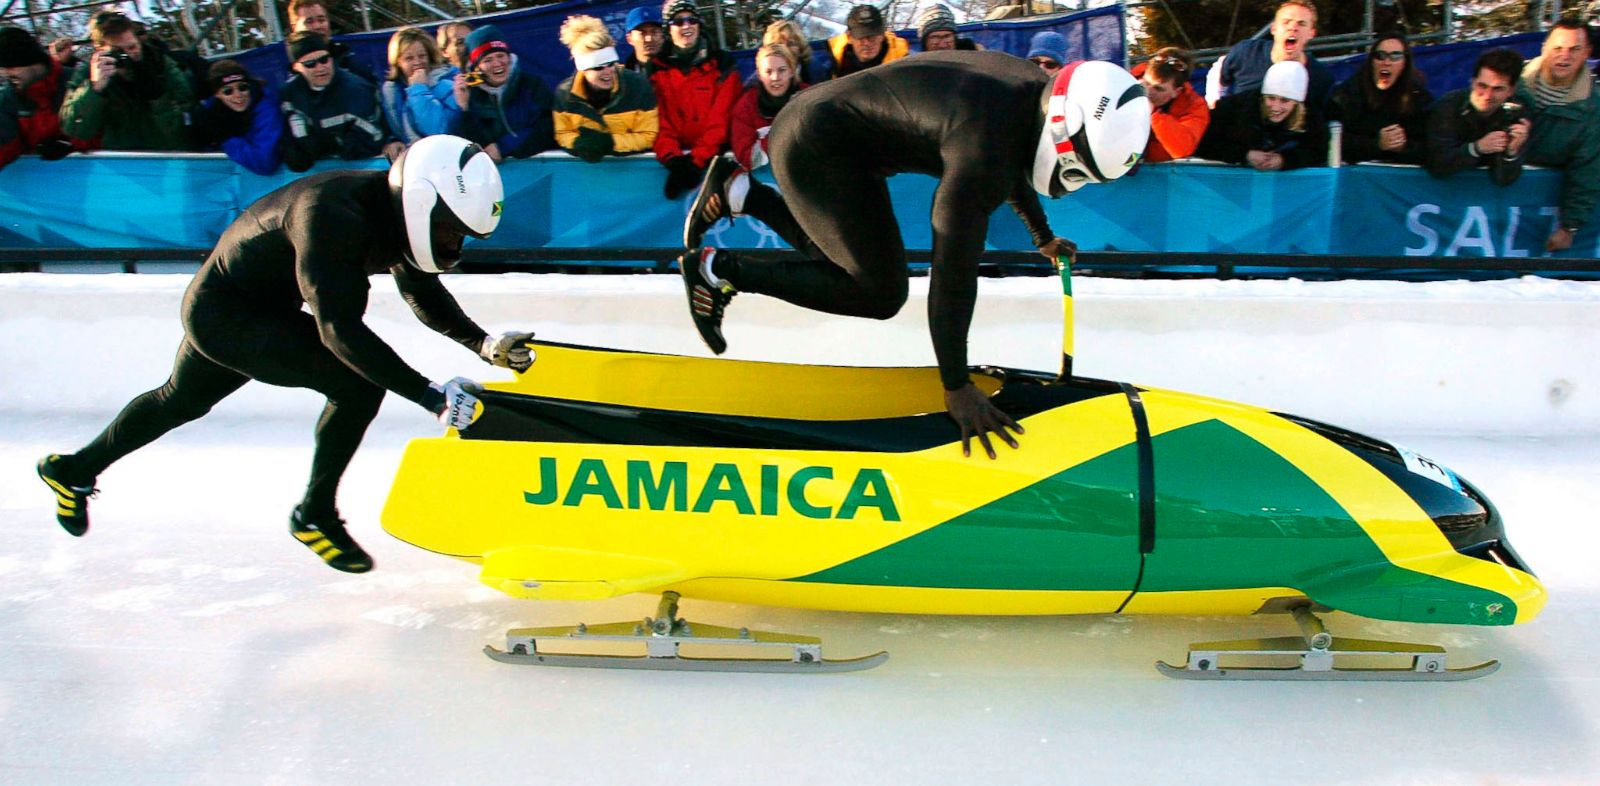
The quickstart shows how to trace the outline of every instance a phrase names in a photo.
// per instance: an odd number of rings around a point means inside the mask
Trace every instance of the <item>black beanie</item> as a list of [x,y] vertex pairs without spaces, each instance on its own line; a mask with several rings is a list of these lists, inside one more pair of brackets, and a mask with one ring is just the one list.
[[249,81],[249,75],[245,68],[235,60],[225,59],[212,64],[209,69],[207,79],[207,86],[210,92],[214,93],[229,84],[244,81]]
[[11,68],[50,63],[50,58],[32,34],[20,27],[9,26],[0,29],[0,67]]
[[308,55],[318,51],[325,51],[331,53],[331,45],[327,37],[313,31],[300,31],[290,36],[286,41],[286,46],[292,65]]

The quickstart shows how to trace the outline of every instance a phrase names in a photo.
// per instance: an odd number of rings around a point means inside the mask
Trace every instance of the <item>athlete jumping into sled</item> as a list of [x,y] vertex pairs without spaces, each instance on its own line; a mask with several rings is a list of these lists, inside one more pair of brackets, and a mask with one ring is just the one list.
[[[782,194],[737,173],[736,164],[719,157],[709,168],[685,226],[686,255],[679,258],[693,318],[706,344],[719,355],[726,347],[720,328],[726,305],[737,291],[761,293],[809,308],[844,315],[887,319],[899,312],[909,294],[906,255],[885,180],[894,173],[917,172],[940,178],[932,206],[933,238],[928,318],[949,414],[960,427],[964,453],[975,435],[992,459],[991,431],[1013,447],[1022,429],[968,381],[966,345],[990,214],[1004,201],[1019,214],[1039,252],[1051,259],[1076,253],[1074,244],[1052,234],[1034,190],[1054,199],[1087,183],[1113,181],[1133,168],[1145,148],[1149,131],[1150,104],[1137,80],[1120,67],[1104,62],[1079,62],[1050,75],[1025,60],[996,52],[939,52],[906,59],[799,92],[773,121],[767,147]],[[710,225],[734,214],[751,214],[810,258],[799,261],[763,261],[698,246]]]
[[523,372],[531,363],[527,332],[490,337],[466,315],[436,275],[458,263],[464,236],[489,237],[500,221],[504,185],[493,162],[478,146],[458,137],[439,135],[421,139],[398,158],[388,171],[330,172],[302,178],[259,199],[230,225],[187,289],[181,309],[185,333],[167,384],[134,398],[99,436],[74,454],[47,456],[38,463],[38,475],[57,493],[57,520],[72,536],[84,536],[89,526],[87,503],[97,476],[115,461],[199,416],[252,379],[278,386],[310,388],[328,397],[315,431],[316,442],[307,492],[290,517],[291,533],[332,567],[355,574],[372,569],[372,560],[349,535],[335,508],[337,485],[388,390],[422,406],[450,427],[466,428],[476,416],[476,383],[462,378],[432,385],[364,324],[371,274],[388,271],[418,318],[430,328],[478,353],[487,362]]

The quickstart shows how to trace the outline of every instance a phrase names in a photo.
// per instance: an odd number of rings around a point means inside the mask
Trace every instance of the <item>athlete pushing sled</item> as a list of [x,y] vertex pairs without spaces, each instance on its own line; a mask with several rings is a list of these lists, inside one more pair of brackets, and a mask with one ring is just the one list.
[[133,399],[98,437],[74,454],[47,456],[38,463],[38,474],[57,494],[57,521],[74,537],[89,529],[88,504],[97,476],[118,459],[199,416],[252,379],[279,386],[311,388],[328,398],[316,428],[310,479],[303,499],[290,515],[290,533],[332,567],[355,574],[372,569],[372,560],[348,533],[334,506],[338,483],[388,390],[422,406],[448,426],[465,429],[477,415],[476,383],[460,377],[432,385],[363,323],[371,274],[387,271],[422,323],[478,353],[487,362],[523,372],[531,363],[527,332],[491,337],[467,317],[436,274],[456,266],[465,235],[487,238],[500,222],[504,187],[494,162],[476,145],[453,135],[423,138],[396,159],[389,171],[330,172],[302,178],[259,199],[232,223],[190,284],[181,306],[185,334],[168,382]]
[[[1037,249],[1049,259],[1075,254],[1075,245],[1052,234],[1035,192],[1057,198],[1086,184],[1112,181],[1133,169],[1148,142],[1150,105],[1139,82],[1118,66],[1097,60],[1072,64],[1051,76],[1027,61],[994,51],[923,54],[800,91],[773,120],[768,152],[782,194],[737,173],[733,162],[718,157],[709,168],[685,226],[686,253],[680,260],[693,319],[707,345],[719,355],[727,346],[720,329],[725,307],[737,291],[765,294],[805,307],[845,315],[887,319],[899,312],[909,294],[906,255],[885,182],[894,173],[917,172],[940,178],[932,206],[933,239],[928,319],[949,412],[960,428],[964,452],[975,435],[992,459],[991,432],[1013,447],[1022,428],[989,401],[968,379],[966,344],[990,213],[1008,202],[1024,222]],[[763,261],[698,246],[710,225],[734,214],[748,214],[764,222],[809,259],[798,261]]]

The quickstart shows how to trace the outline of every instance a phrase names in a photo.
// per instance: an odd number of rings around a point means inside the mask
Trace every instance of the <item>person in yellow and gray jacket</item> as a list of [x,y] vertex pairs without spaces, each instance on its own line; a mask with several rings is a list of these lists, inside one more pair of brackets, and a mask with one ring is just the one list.
[[558,86],[553,110],[556,142],[564,149],[591,164],[610,154],[621,155],[652,150],[658,131],[658,114],[654,91],[649,78],[640,73],[622,69],[611,37],[601,21],[592,16],[576,15],[567,19],[561,27],[560,41],[570,49],[577,71]]
[[847,31],[829,39],[828,47],[833,59],[833,65],[830,73],[832,78],[839,78],[861,70],[893,61],[909,55],[910,42],[889,31],[881,12],[876,6],[862,4],[853,7],[847,17]]

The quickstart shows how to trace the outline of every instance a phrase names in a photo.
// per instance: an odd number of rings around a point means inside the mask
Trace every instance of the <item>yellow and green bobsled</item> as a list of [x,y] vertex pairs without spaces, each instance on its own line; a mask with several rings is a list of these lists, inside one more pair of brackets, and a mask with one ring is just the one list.
[[534,367],[513,382],[490,385],[481,419],[467,431],[409,444],[383,513],[383,526],[395,537],[424,549],[482,564],[482,581],[518,598],[573,600],[672,590],[688,598],[854,611],[997,615],[1098,613],[1251,614],[1301,599],[1366,617],[1413,622],[1501,625],[1528,621],[1542,609],[1547,593],[1507,543],[1499,515],[1482,493],[1449,470],[1387,443],[1301,418],[1187,394],[1083,378],[1003,369],[973,369],[972,380],[1027,429],[1016,451],[998,445],[999,458],[963,457],[957,429],[945,413],[936,369],[823,367],[669,356],[536,342]]

